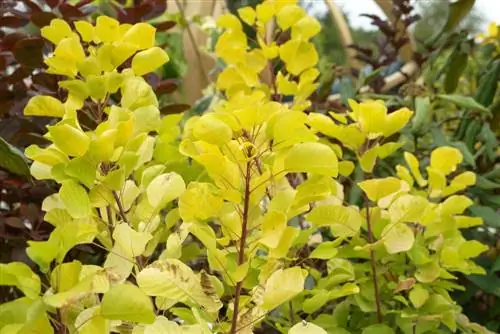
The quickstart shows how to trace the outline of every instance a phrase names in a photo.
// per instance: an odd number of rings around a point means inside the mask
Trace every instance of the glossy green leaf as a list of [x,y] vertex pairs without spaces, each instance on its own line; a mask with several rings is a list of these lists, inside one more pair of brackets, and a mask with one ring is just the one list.
[[0,168],[3,168],[12,173],[23,176],[29,176],[30,174],[29,168],[25,160],[23,153],[0,137]]

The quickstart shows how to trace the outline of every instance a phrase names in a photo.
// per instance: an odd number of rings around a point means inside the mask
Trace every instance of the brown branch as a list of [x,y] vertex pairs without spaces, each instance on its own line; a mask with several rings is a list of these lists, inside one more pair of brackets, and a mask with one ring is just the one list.
[[[251,160],[246,163],[245,185],[244,204],[242,218],[242,231],[239,245],[238,260],[238,265],[242,265],[245,261],[245,245],[248,232],[247,228],[249,207],[250,193],[251,167]],[[236,285],[232,320],[231,325],[230,334],[236,334],[237,330],[237,322],[238,318],[239,306],[240,299],[243,281],[239,281]]]
[[129,224],[129,222],[126,216],[126,214],[120,199],[116,191],[112,191],[113,196],[118,207],[120,215],[125,223]]
[[186,17],[184,8],[182,4],[181,4],[179,0],[175,0],[176,6],[177,4],[178,9],[183,21],[186,22],[186,29],[191,43],[195,52],[196,57],[199,63],[199,69],[203,76],[206,82],[206,84],[210,84],[210,79],[208,75],[204,65],[202,56],[195,38]]

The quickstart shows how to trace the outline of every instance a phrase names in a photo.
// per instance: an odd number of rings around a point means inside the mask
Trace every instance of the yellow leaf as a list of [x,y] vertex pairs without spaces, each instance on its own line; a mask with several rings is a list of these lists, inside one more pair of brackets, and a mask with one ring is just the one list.
[[141,76],[148,73],[153,71],[164,64],[170,60],[166,52],[162,49],[158,47],[154,47],[137,53],[132,60],[132,69],[136,75]]
[[422,177],[419,167],[419,163],[416,157],[412,154],[408,152],[404,152],[404,157],[406,161],[415,180],[420,187],[426,186],[427,185],[427,181]]
[[90,143],[90,137],[81,130],[74,127],[68,124],[57,124],[57,125],[48,127],[51,139],[58,148],[65,153],[70,156],[83,156],[87,151],[89,147]]
[[[223,205],[223,200],[217,193],[217,188],[211,184],[205,183],[191,182],[188,186],[186,191],[179,196],[179,208],[181,217],[185,221],[190,221],[194,219],[199,219],[204,220],[213,217],[218,216],[222,209]],[[224,221],[223,217],[220,218]]]
[[288,172],[303,172],[336,177],[338,174],[338,161],[337,157],[330,147],[324,144],[312,142],[307,143],[300,143],[291,148],[285,157],[284,166]]
[[396,168],[396,173],[399,178],[403,180],[411,187],[413,186],[414,182],[409,170],[405,167],[400,165],[397,165]]
[[414,233],[411,228],[404,223],[393,223],[386,226],[382,232],[382,239],[388,253],[393,254],[403,252],[410,250],[413,246],[415,238]]
[[363,191],[371,201],[375,202],[383,198],[388,196],[401,190],[401,182],[398,178],[391,177],[380,179],[372,179],[363,181],[358,183],[358,185]]
[[388,137],[395,133],[399,131],[406,125],[413,114],[414,113],[407,108],[401,108],[396,111],[391,113],[386,117],[385,124],[385,128],[383,132],[384,136]]
[[304,287],[305,279],[307,275],[307,271],[299,267],[293,267],[285,269],[280,269],[274,272],[267,280],[265,286],[264,298],[262,308],[267,311],[269,311],[277,307],[296,296],[298,294],[303,291]]
[[461,214],[470,206],[474,204],[472,200],[466,196],[462,195],[453,195],[448,198],[443,202],[439,206],[440,211],[441,215],[450,215]]
[[310,213],[306,215],[306,219],[312,223],[315,227],[326,226],[330,226],[331,231],[334,236],[342,238],[356,235],[359,232],[363,219],[358,210],[351,206],[347,207],[342,205],[318,205]]
[[256,14],[255,10],[251,7],[243,7],[245,8],[240,8],[238,9],[238,13],[243,22],[251,26],[254,24],[256,18]]
[[59,100],[55,98],[50,96],[39,95],[30,99],[27,104],[24,110],[24,115],[29,116],[37,116],[60,117],[64,117],[65,111],[63,104]]
[[[230,30],[238,31],[242,30],[242,26],[241,23],[235,15],[228,13],[224,13],[226,14],[220,15],[217,19],[217,26],[223,28]],[[250,8],[251,10],[250,6],[245,8]]]
[[59,42],[65,38],[72,36],[73,33],[70,26],[63,20],[58,18],[51,20],[50,25],[45,27],[41,28],[41,35],[48,40],[57,45]]
[[327,334],[327,331],[326,331],[320,327],[312,323],[307,323],[309,322],[302,321],[291,327],[288,333],[289,334]]
[[442,194],[443,197],[445,197],[452,194],[465,189],[470,186],[474,185],[476,182],[476,174],[472,172],[468,171],[458,175],[451,181],[450,185],[445,188]]
[[120,29],[128,28],[122,36],[121,40],[125,42],[133,45],[137,50],[141,50],[148,49],[154,47],[155,43],[155,35],[156,29],[152,25],[142,22],[132,25],[130,28],[120,26]]
[[376,162],[378,155],[379,145],[378,147],[378,144],[373,147],[369,149],[365,152],[362,155],[359,159],[359,162],[362,170],[367,173],[371,173],[372,172]]
[[410,195],[406,194],[399,197],[393,202],[389,208],[388,213],[390,218],[393,223],[406,222],[419,222],[426,209],[428,202],[426,198],[420,196]]
[[216,47],[215,48],[217,55],[221,57],[227,64],[237,64],[241,62],[246,56],[247,42],[247,38],[245,34],[239,30],[233,31],[227,31],[222,34],[217,41]]
[[143,254],[146,248],[147,243],[152,239],[152,234],[145,232],[140,232],[136,231],[130,227],[127,223],[119,223],[115,228],[113,232],[113,238],[115,242],[124,252],[128,256],[134,258]]
[[84,187],[74,181],[69,180],[63,182],[61,188],[59,192],[61,201],[66,209],[73,218],[85,218],[90,216],[92,212],[90,201],[88,194]]
[[88,42],[92,41],[94,38],[95,33],[95,29],[93,25],[86,21],[79,20],[74,23],[76,29],[80,35],[83,41]]
[[230,127],[225,123],[212,114],[209,113],[204,115],[198,119],[195,123],[193,127],[193,134],[196,139],[202,140],[214,145],[221,146],[229,142],[232,138],[232,131]]
[[285,6],[278,12],[276,17],[278,26],[283,30],[286,30],[292,26],[298,21],[306,15],[307,15],[304,9],[296,5],[292,5],[290,6]]
[[267,247],[272,248],[276,248],[279,244],[281,237],[287,226],[287,217],[284,213],[274,210],[269,212],[263,217],[262,226],[262,235],[259,242]]
[[283,60],[286,65],[286,69],[293,75],[298,75],[305,70],[316,65],[318,61],[318,55],[316,50],[313,44],[311,43],[299,40],[291,40],[280,46],[279,51],[280,58]]
[[171,172],[172,173],[161,174],[154,178],[149,184],[147,188],[147,196],[148,200],[152,207],[157,208],[161,208],[168,203],[181,195],[185,190],[185,184],[181,176],[175,173]]
[[402,146],[403,146],[403,142],[390,142],[380,146],[378,149],[378,157],[382,159],[384,159],[392,154]]
[[291,38],[294,39],[298,39],[306,41],[318,34],[321,30],[321,26],[317,19],[311,16],[305,16],[293,24]]
[[275,15],[275,9],[274,4],[268,1],[257,5],[256,7],[256,11],[257,19],[260,23],[265,24]]
[[444,173],[443,173],[439,170],[429,167],[427,167],[427,170],[429,182],[429,195],[431,198],[435,198],[441,196],[444,189],[445,189],[446,185],[446,177]]
[[101,42],[111,42],[116,41],[119,37],[119,22],[111,17],[105,16],[99,16],[96,20],[95,32],[97,39]]
[[457,167],[457,165],[461,163],[463,159],[462,153],[458,149],[451,147],[440,147],[432,151],[430,161],[430,167],[444,174],[445,176],[455,171]]
[[345,177],[349,176],[353,171],[354,171],[355,167],[354,163],[352,161],[344,160],[339,162],[339,174]]

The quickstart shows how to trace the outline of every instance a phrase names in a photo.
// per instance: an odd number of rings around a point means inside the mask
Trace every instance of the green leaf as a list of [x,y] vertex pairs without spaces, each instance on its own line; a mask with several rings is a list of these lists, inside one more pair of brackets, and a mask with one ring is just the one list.
[[429,297],[429,292],[419,284],[416,284],[410,292],[409,294],[409,298],[412,303],[416,308],[420,308],[421,306],[425,304],[425,303]]
[[442,32],[449,32],[455,28],[466,15],[470,12],[474,5],[475,0],[457,0],[449,3],[447,20],[445,25],[443,28]]
[[389,253],[393,254],[407,251],[412,248],[415,238],[414,234],[411,228],[404,223],[394,223],[386,226],[382,232],[382,237],[384,245]]
[[0,168],[3,168],[12,173],[23,176],[29,176],[30,172],[29,168],[27,164],[23,153],[0,137]]
[[415,100],[415,114],[412,120],[412,130],[416,133],[421,133],[422,131],[426,131],[426,127],[430,123],[432,114],[432,108],[429,97],[417,97]]
[[486,107],[490,106],[493,102],[498,86],[498,82],[500,77],[500,60],[495,60],[494,64],[490,70],[480,79],[480,83],[476,94],[474,98],[477,102]]
[[309,323],[305,321],[303,321],[298,323],[289,329],[288,334],[327,334],[327,331],[326,331],[320,327],[312,323]]
[[362,334],[393,334],[395,333],[393,329],[392,330],[389,326],[382,324],[376,324],[367,327],[363,330]]
[[487,225],[493,227],[500,227],[500,214],[497,213],[494,209],[490,207],[477,205],[474,205],[469,207],[469,209],[475,217],[476,216],[481,217],[485,223]]
[[476,285],[482,290],[487,293],[500,297],[500,278],[495,275],[489,275],[485,276],[481,275],[482,276],[476,275],[466,275],[466,278],[472,282]]
[[151,299],[135,285],[125,283],[113,286],[103,297],[101,303],[101,316],[107,319],[114,320],[118,320],[150,324],[155,321],[155,315],[153,305]]
[[336,177],[338,174],[338,160],[336,155],[331,148],[324,144],[315,142],[308,142],[306,143],[300,143],[291,148],[285,158],[284,165],[285,169],[289,172],[304,172]]
[[160,174],[153,179],[149,184],[146,191],[148,200],[152,207],[157,208],[162,208],[162,207],[178,197],[185,191],[185,185],[184,181],[180,175],[176,173],[172,172],[170,173]]
[[325,259],[329,259],[333,257],[337,254],[338,250],[337,249],[338,243],[333,241],[331,242],[323,242],[316,248],[313,251],[309,256],[309,258]]
[[328,302],[330,298],[327,290],[318,290],[312,297],[305,300],[304,301],[302,307],[303,311],[309,314],[314,313]]
[[91,216],[92,212],[92,208],[88,194],[84,187],[80,185],[76,182],[71,180],[66,180],[68,181],[64,181],[59,192],[60,198],[64,205],[66,209],[70,214],[74,218],[85,218]]
[[39,276],[34,273],[29,266],[23,263],[19,262],[12,262],[7,264],[0,264],[0,286],[4,285],[7,286],[15,286],[21,290],[27,297],[34,299],[39,296],[41,287],[41,282]]
[[442,100],[453,103],[459,107],[467,109],[477,110],[485,113],[489,113],[489,110],[485,107],[472,98],[472,97],[455,94],[445,95],[441,94],[436,96]]
[[462,74],[467,66],[468,58],[468,54],[462,50],[458,50],[452,53],[450,62],[449,62],[447,70],[444,81],[444,88],[446,93],[449,94],[453,93],[456,89],[458,85],[459,80]]

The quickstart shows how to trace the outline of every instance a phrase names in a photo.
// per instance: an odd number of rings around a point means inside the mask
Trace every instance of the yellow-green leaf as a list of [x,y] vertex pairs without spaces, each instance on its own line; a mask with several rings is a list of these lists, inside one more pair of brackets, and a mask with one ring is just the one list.
[[156,208],[160,208],[167,204],[181,195],[185,190],[185,185],[184,181],[180,175],[174,172],[170,173],[161,174],[154,178],[149,184],[146,191],[148,200],[152,207]]
[[128,29],[123,36],[122,40],[135,46],[137,50],[141,50],[151,48],[155,45],[155,35],[156,29],[151,25],[147,23],[142,22],[135,24]]
[[65,113],[64,105],[57,99],[51,96],[38,95],[30,99],[27,104],[24,110],[24,115],[29,116],[36,116],[59,117],[63,117]]
[[382,232],[382,240],[389,254],[393,254],[403,252],[410,250],[413,246],[415,238],[414,233],[410,227],[404,223],[393,223],[386,226]]
[[147,243],[152,239],[152,234],[145,232],[140,232],[136,231],[130,227],[127,223],[121,223],[114,228],[113,234],[113,238],[118,246],[125,252],[125,254],[131,257],[136,257],[141,255],[145,251]]
[[60,198],[64,205],[66,209],[70,214],[74,218],[84,218],[89,217],[92,213],[92,209],[89,197],[87,192],[84,187],[72,180],[68,180],[63,182],[59,192]]
[[113,286],[103,297],[101,303],[101,316],[107,319],[114,320],[118,320],[142,323],[150,324],[155,321],[155,315],[153,305],[151,299],[137,286],[127,283]]
[[28,298],[34,299],[38,297],[40,293],[41,287],[41,282],[39,276],[34,273],[29,266],[23,263],[19,262],[13,262],[6,264],[0,264],[0,286],[14,286],[21,290]]
[[169,57],[167,53],[162,49],[158,47],[154,47],[137,53],[132,60],[132,68],[135,74],[139,76],[149,73],[155,70],[161,66],[169,61]]
[[312,323],[308,323],[308,322],[303,321],[298,323],[289,329],[288,334],[327,334],[327,331],[326,331],[320,327]]
[[434,150],[433,150],[431,154],[430,165],[433,169],[438,170],[446,176],[456,170],[458,164],[462,162],[463,158],[462,153],[458,149],[451,147],[440,147]]
[[336,155],[330,147],[324,144],[315,142],[311,142],[307,143],[300,143],[291,148],[284,160],[284,167],[289,172],[303,172],[336,177],[338,174],[338,160]]
[[74,127],[68,124],[59,124],[57,125],[48,127],[51,139],[58,148],[62,151],[70,156],[83,156],[87,151],[89,147],[90,143],[90,139],[88,135],[81,130]]
[[307,275],[307,271],[299,267],[293,267],[285,269],[280,269],[274,272],[268,279],[265,285],[264,298],[262,306],[263,310],[269,311],[277,307],[291,299],[304,290],[305,279]]
[[308,68],[312,67],[316,65],[318,61],[318,55],[316,49],[312,43],[299,40],[291,40],[280,46],[279,51],[280,57],[284,62],[288,71],[294,75],[298,75]]

